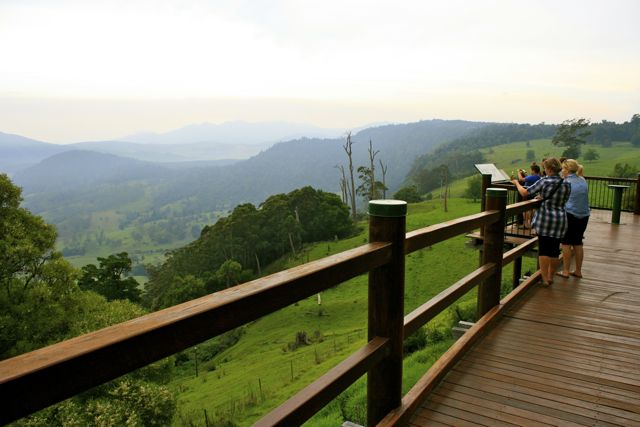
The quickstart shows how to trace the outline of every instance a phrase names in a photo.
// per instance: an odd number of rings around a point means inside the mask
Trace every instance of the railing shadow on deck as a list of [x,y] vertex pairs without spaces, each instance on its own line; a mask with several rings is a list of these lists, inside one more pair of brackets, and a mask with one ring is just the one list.
[[[392,425],[403,419],[411,406],[410,399],[425,391],[411,391],[403,398],[401,394],[402,376],[402,346],[403,340],[478,285],[478,320],[473,328],[437,362],[437,367],[445,368],[455,360],[457,352],[466,348],[501,314],[502,307],[539,279],[539,273],[535,273],[501,302],[500,297],[502,266],[520,258],[538,242],[536,236],[504,253],[505,219],[538,207],[540,202],[536,200],[515,203],[507,206],[507,189],[490,188],[481,213],[434,225],[406,233],[406,203],[397,201],[370,201],[369,243],[362,246],[119,324],[0,362],[0,397],[4,407],[0,414],[0,424],[8,423],[74,395],[209,339],[364,273],[369,273],[369,303],[368,342],[345,360],[260,420],[255,425],[297,425],[307,420],[364,374],[368,374],[367,425],[385,424]],[[480,267],[404,317],[404,257],[410,253],[471,231],[484,228],[483,258]],[[430,380],[435,382],[441,374],[435,373]]]

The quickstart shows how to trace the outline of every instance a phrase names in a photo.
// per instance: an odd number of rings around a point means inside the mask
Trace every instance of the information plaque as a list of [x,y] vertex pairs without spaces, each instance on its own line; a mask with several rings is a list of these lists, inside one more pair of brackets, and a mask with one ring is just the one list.
[[475,164],[476,169],[482,174],[491,174],[491,183],[495,182],[510,181],[509,175],[503,170],[499,169],[493,164]]

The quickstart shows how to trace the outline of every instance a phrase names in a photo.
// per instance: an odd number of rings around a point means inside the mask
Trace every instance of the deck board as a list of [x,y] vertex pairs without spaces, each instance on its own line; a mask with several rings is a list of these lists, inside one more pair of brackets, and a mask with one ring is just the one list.
[[576,426],[640,426],[640,289],[640,217],[623,213],[620,226],[610,225],[610,211],[593,211],[587,231],[585,245],[584,279],[554,277],[554,283],[550,288],[535,287],[513,306],[494,328],[461,359],[413,415],[409,425],[463,425]]

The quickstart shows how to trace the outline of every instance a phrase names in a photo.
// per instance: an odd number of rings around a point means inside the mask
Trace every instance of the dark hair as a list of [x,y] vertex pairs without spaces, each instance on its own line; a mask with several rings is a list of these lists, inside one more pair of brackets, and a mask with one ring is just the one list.
[[540,172],[540,168],[537,164],[533,163],[535,164],[532,164],[531,169],[534,173],[539,174]]

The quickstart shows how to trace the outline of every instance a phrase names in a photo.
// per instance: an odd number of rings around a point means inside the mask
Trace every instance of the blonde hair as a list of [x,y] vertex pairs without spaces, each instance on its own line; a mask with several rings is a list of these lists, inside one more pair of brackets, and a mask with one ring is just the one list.
[[576,174],[581,168],[581,166],[576,160],[572,159],[568,159],[563,162],[563,167],[565,167],[569,173],[571,173]]
[[545,169],[549,169],[555,173],[555,174],[559,173],[562,169],[562,166],[558,159],[554,157],[546,158],[543,162],[543,166]]

